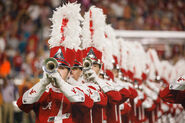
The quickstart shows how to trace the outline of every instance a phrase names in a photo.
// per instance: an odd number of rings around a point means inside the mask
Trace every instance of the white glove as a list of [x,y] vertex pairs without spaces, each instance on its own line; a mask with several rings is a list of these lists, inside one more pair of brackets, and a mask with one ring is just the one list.
[[97,75],[96,75],[95,71],[94,71],[91,69],[86,71],[85,70],[84,77],[88,82],[95,82],[96,84],[96,79]]
[[43,74],[43,78],[36,84],[30,89],[23,94],[23,99],[22,97],[23,104],[32,104],[38,101],[44,92],[46,88],[46,87],[50,82],[47,77],[45,71]]
[[174,82],[171,83],[169,87],[170,90],[181,90],[181,91],[185,90],[185,74],[184,76],[179,78]]
[[112,90],[114,90],[114,88],[109,85],[102,79],[98,78],[98,77],[95,72],[96,71],[90,70],[89,70],[85,72],[85,76],[87,81],[90,82],[94,82],[92,83],[98,84],[103,91],[104,93],[108,92]]
[[48,74],[48,77],[50,81],[54,81],[55,83],[53,84],[55,84],[59,87],[63,86],[62,85],[63,80],[64,81],[61,76],[58,72],[56,72],[54,73]]
[[49,78],[46,76],[48,76],[46,72],[44,70],[43,74],[43,78],[41,80],[40,78],[40,83],[44,86],[46,87],[50,82]]
[[73,86],[64,81],[61,76],[58,72],[53,73],[48,75],[49,78],[53,78],[57,87],[59,87],[61,92],[68,98],[70,102],[84,102],[85,98],[85,96],[83,92],[77,89]]
[[92,100],[93,99],[94,102],[100,102],[100,95],[98,91],[93,89],[89,88],[90,93],[91,92],[90,96]]

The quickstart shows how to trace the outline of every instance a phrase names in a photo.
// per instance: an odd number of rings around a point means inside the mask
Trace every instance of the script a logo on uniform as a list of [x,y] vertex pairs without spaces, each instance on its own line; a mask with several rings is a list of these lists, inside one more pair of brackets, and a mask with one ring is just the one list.
[[52,103],[52,101],[51,101],[47,104],[49,105],[45,105],[47,106],[42,108],[43,110],[50,109],[51,109]]
[[87,55],[87,57],[97,59],[94,52],[92,48],[91,48]]
[[54,56],[54,58],[63,59],[64,59],[64,57],[61,49],[60,47]]
[[176,81],[178,82],[185,81],[185,79],[182,77],[181,77]]
[[30,92],[30,96],[31,95],[34,93],[36,93],[36,91],[32,89]]

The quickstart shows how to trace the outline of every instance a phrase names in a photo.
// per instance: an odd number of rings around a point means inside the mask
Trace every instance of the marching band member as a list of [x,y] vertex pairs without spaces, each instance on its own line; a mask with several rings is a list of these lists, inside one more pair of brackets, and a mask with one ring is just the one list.
[[[151,123],[156,122],[175,122],[176,116],[180,116],[180,112],[183,110],[180,104],[185,108],[185,71],[183,67],[185,65],[185,61],[181,60],[173,66],[167,61],[160,61],[155,50],[149,50],[145,52],[144,47],[138,42],[133,42],[125,41],[121,39],[117,39],[113,28],[105,23],[106,16],[104,15],[102,10],[93,6],[85,14],[83,19],[80,13],[80,5],[76,3],[68,3],[68,4],[58,7],[51,18],[52,24],[51,36],[48,42],[50,46],[50,58],[46,59],[43,65],[43,78],[30,89],[23,94],[17,101],[17,105],[22,111],[27,112],[34,110],[36,117],[36,123],[42,122],[67,123],[131,123],[136,123],[147,122]],[[163,84],[161,88],[160,81]]]
[[157,59],[158,61],[158,57],[156,51],[153,49],[149,49],[147,52],[147,56],[149,60],[149,69],[148,78],[147,78],[145,86],[153,93],[153,98],[156,108],[154,110],[154,120],[157,121],[158,117],[158,113],[160,109],[159,110],[160,106],[160,101],[159,92],[160,90],[159,83],[156,82],[158,82],[157,77],[157,71],[154,64]]
[[[107,25],[105,29],[105,36],[107,40],[106,44],[107,43],[109,42],[109,44],[104,46],[106,47],[104,49],[105,61],[104,59],[106,73],[107,73],[109,77],[110,75],[111,81],[108,81],[114,89],[120,93],[122,97],[122,100],[118,103],[115,106],[117,110],[117,114],[120,122],[122,121],[121,118],[120,104],[124,103],[130,96],[130,91],[128,90],[128,86],[120,80],[119,71],[120,73],[120,67],[119,67],[121,63],[120,64],[121,52],[121,45],[120,45],[122,41],[121,39],[117,40],[113,29],[110,25]],[[114,59],[113,60],[112,64],[109,59]],[[111,50],[112,50],[112,52],[108,51]],[[111,63],[112,65],[112,66],[110,65]]]
[[[79,89],[74,87],[66,82],[70,72],[70,70],[74,63],[75,58],[75,54],[74,49],[78,46],[76,42],[80,42],[79,36],[80,30],[80,21],[82,18],[79,13],[80,9],[80,5],[76,3],[72,4],[63,5],[63,6],[56,9],[51,20],[53,25],[52,24],[52,28],[51,37],[49,41],[50,47],[50,55],[53,59],[46,62],[44,69],[43,78],[39,82],[26,92],[18,99],[17,104],[19,108],[25,112],[28,112],[33,109],[36,114],[36,123],[41,122],[54,122],[58,123],[61,122],[65,122],[69,123],[72,122],[71,107],[72,103],[77,103],[78,105],[87,107],[91,108],[93,104],[93,100]],[[46,66],[52,62],[54,63],[50,66]],[[50,68],[55,68],[51,73]]]
[[184,102],[185,98],[184,93],[185,95],[185,84],[184,86],[185,80],[185,76],[181,76],[183,77],[179,77],[175,82],[173,82],[168,86],[160,92],[160,95],[163,100],[167,102],[178,104],[181,104],[185,109],[185,104]]
[[[117,91],[107,82],[106,83],[107,80],[99,78],[99,74],[102,66],[102,53],[104,45],[105,39],[104,30],[105,32],[105,15],[103,15],[102,9],[94,8],[96,7],[91,7],[88,13],[85,14],[85,19],[83,27],[84,27],[83,44],[83,48],[85,48],[84,56],[92,60],[92,70],[86,71],[86,74],[93,74],[89,77],[91,78],[95,78],[96,87],[99,91],[101,89],[104,94],[106,94],[106,95],[108,99],[108,103],[106,107],[106,108],[109,107],[109,110],[105,111],[107,112],[107,122],[113,123],[119,122],[119,118],[117,114],[117,110],[119,109],[116,109],[115,105],[108,105],[110,104],[114,104],[119,102],[122,98],[121,94]],[[99,107],[95,109],[95,107],[93,107],[92,111],[94,112],[93,115],[93,117],[97,117],[101,116],[101,120],[103,116],[103,108],[101,107]]]
[[[96,99],[100,98],[98,94],[96,97],[92,97],[92,94],[89,92],[91,92],[89,88],[84,84],[84,80],[82,76],[83,72],[83,54],[81,49],[79,48],[75,53],[76,59],[75,59],[73,67],[71,69],[71,75],[69,79],[68,78],[68,83],[73,86],[84,92],[86,94],[94,101],[93,99],[96,98]],[[87,107],[83,106],[82,106],[76,103],[75,102],[72,106],[72,119],[74,123],[92,123],[92,116],[91,111],[92,105],[91,107],[85,106]]]

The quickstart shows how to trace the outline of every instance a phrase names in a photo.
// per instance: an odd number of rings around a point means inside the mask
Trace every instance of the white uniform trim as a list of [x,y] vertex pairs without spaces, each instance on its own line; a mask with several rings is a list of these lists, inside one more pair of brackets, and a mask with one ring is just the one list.
[[45,87],[42,83],[42,80],[39,81],[41,82],[39,82],[32,87],[32,88],[25,92],[22,98],[22,103],[25,104],[32,104],[38,101],[43,93],[44,93],[45,89]]
[[118,117],[117,110],[117,105],[115,105],[115,111],[116,121],[118,121]]

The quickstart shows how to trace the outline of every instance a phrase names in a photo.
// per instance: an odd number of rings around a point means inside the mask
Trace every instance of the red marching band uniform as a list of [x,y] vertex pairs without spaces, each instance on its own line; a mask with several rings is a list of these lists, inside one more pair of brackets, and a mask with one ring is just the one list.
[[[120,38],[116,38],[115,32],[111,25],[106,25],[106,17],[103,13],[102,9],[93,6],[85,13],[84,17],[81,16],[80,11],[80,4],[74,3],[67,3],[67,4],[57,8],[53,13],[52,22],[51,36],[48,42],[50,46],[50,57],[56,59],[58,67],[54,72],[49,72],[43,65],[43,77],[40,81],[27,91],[17,100],[17,104],[20,109],[25,112],[34,111],[36,115],[36,123],[89,123],[138,123],[147,122],[151,123],[160,122],[174,122],[178,121],[177,119],[182,118],[183,107],[185,107],[184,88],[185,90],[185,77],[184,79],[185,72],[181,66],[185,65],[185,61],[181,60],[174,66],[167,61],[160,61],[155,50],[154,49],[150,49],[146,52],[140,42],[134,42],[126,41]],[[82,73],[78,79],[74,78],[71,73],[73,68],[80,68]],[[87,59],[89,66],[84,66]]]

